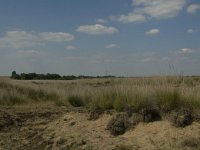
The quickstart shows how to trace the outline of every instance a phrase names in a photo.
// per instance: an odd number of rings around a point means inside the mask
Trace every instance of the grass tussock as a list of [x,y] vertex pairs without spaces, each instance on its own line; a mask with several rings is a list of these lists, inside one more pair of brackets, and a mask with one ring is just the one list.
[[181,107],[181,105],[184,105],[183,97],[178,90],[179,89],[166,89],[164,90],[160,90],[156,91],[156,99],[159,106],[162,111],[167,112],[175,109],[179,107]]

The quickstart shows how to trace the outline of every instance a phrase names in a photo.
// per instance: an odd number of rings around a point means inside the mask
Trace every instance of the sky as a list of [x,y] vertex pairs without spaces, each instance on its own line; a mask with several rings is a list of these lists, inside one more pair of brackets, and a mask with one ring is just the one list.
[[63,75],[90,75],[94,76],[99,75],[134,76],[171,75],[200,75],[200,0],[56,0],[0,0],[0,76],[9,75],[14,69],[18,73],[27,73],[31,72],[42,73],[57,73]]

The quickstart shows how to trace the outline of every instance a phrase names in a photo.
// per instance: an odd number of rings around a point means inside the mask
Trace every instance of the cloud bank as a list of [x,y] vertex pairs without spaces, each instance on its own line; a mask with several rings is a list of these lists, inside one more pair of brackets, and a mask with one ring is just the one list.
[[60,42],[71,41],[75,38],[74,37],[73,35],[69,33],[59,32],[42,32],[38,33],[34,32],[18,31],[7,31],[4,36],[0,37],[0,47],[10,47],[16,49],[31,47],[40,45],[45,43],[46,42]]
[[114,20],[124,23],[139,23],[144,22],[150,19],[163,19],[172,18],[178,15],[180,12],[183,9],[187,2],[186,0],[132,0],[133,10],[134,11],[130,12],[126,15],[123,14],[118,16],[112,16],[111,19]]

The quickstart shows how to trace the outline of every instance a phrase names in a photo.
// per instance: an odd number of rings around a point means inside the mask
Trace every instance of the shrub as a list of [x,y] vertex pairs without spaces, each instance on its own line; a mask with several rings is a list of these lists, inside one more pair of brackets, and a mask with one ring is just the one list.
[[143,122],[143,118],[144,118],[141,114],[137,113],[133,113],[130,117],[129,119],[132,126],[136,126],[138,123]]
[[97,108],[90,110],[88,120],[96,120],[105,112],[100,108]]
[[171,121],[174,126],[179,127],[184,127],[190,125],[193,121],[192,111],[190,109],[186,108],[183,108],[176,110],[172,115]]
[[128,118],[127,114],[123,113],[118,113],[120,114],[115,114],[117,115],[112,118],[111,119],[108,123],[107,128],[109,130],[111,134],[115,136],[119,135],[124,134],[127,129],[129,128],[130,124],[129,120],[128,122]]
[[145,122],[150,122],[157,121],[161,120],[161,115],[158,109],[156,108],[150,107],[146,107],[148,108],[144,108],[140,111],[142,112],[143,120]]
[[81,97],[76,95],[77,96],[70,96],[68,99],[69,103],[74,107],[79,107],[84,106],[84,103]]

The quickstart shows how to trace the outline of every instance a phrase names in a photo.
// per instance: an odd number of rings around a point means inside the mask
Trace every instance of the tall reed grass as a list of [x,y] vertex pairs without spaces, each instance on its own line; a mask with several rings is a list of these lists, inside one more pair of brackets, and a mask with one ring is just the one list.
[[131,107],[137,110],[147,106],[158,107],[165,112],[184,106],[185,107],[189,107],[195,110],[200,110],[200,79],[196,77],[153,77],[145,78],[139,77],[141,78],[121,78],[99,79],[85,79],[70,81],[36,81],[29,81],[5,79],[0,79],[0,105],[4,106],[11,105],[23,105],[37,103],[43,103],[48,102],[60,106],[72,106],[76,107],[83,106],[90,109],[96,108],[109,109],[114,109],[117,111],[122,111],[127,108]]

